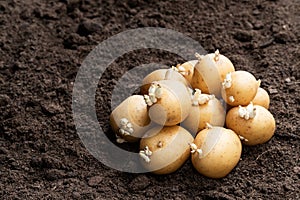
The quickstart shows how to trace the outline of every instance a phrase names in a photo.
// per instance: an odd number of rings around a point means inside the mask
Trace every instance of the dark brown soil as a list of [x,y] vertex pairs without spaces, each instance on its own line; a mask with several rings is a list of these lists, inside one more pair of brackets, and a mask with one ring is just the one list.
[[[228,0],[216,1],[149,1],[133,0],[121,1],[49,0],[7,0],[0,2],[0,158],[0,199],[140,199],[144,198],[157,199],[300,199],[300,131],[299,127],[300,97],[300,50],[299,46],[300,30],[300,0],[254,0],[232,1]],[[253,147],[244,147],[241,161],[235,169],[225,178],[218,180],[209,179],[197,173],[189,161],[179,170],[171,175],[157,176],[150,174],[129,174],[110,169],[94,158],[83,145],[76,132],[71,109],[73,83],[81,63],[91,50],[104,40],[120,32],[134,28],[147,26],[168,28],[181,32],[199,42],[207,51],[212,52],[217,48],[231,59],[237,69],[247,70],[262,80],[262,86],[270,93],[271,101],[270,110],[276,118],[277,128],[275,135],[268,143]],[[110,91],[118,78],[128,69],[138,65],[153,62],[161,62],[171,66],[183,60],[171,54],[155,50],[142,50],[129,53],[116,61],[99,81],[98,110],[99,121],[107,122],[110,111]]]

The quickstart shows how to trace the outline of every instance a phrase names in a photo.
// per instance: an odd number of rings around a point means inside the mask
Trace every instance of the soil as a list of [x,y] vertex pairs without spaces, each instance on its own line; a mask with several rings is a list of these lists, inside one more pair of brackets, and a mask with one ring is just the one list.
[[[300,50],[299,46],[300,30],[300,4],[299,0],[212,1],[143,1],[139,0],[111,1],[60,0],[55,1],[23,0],[0,1],[0,133],[0,199],[191,199],[300,199],[300,131],[299,127],[300,97]],[[215,180],[207,178],[196,172],[188,160],[181,169],[172,174],[160,176],[149,174],[136,174],[120,172],[105,166],[87,151],[76,132],[72,112],[72,90],[77,72],[88,53],[102,41],[120,32],[134,28],[150,26],[168,28],[182,33],[199,42],[209,53],[217,49],[231,59],[237,69],[249,71],[262,81],[262,87],[269,92],[271,99],[270,110],[276,119],[277,127],[274,137],[267,143],[253,147],[244,147],[241,160],[235,169],[225,178]],[[134,51],[123,56],[113,63],[100,80],[96,99],[98,119],[105,125],[108,136],[110,133],[107,125],[110,108],[111,91],[117,80],[126,70],[145,63],[160,62],[170,66],[183,61],[175,55],[154,49]]]

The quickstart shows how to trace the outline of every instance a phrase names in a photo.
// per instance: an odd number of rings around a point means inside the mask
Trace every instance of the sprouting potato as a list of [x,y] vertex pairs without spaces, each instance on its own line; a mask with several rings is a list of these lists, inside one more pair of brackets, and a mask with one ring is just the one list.
[[152,82],[156,81],[165,80],[174,80],[182,82],[184,85],[188,86],[189,84],[183,76],[174,68],[169,68],[171,69],[159,69],[152,72],[145,77],[142,82],[142,86],[140,88],[140,94],[147,94],[148,92],[148,90]]
[[198,60],[192,60],[168,69],[155,70],[144,78],[140,90],[140,94],[129,97],[113,110],[110,116],[110,123],[119,143],[140,141],[140,150],[139,154],[142,165],[150,172],[157,174],[169,174],[180,168],[192,153],[191,160],[194,167],[202,175],[212,178],[222,178],[231,172],[239,162],[242,151],[242,143],[250,146],[265,143],[273,136],[276,128],[275,119],[269,111],[270,98],[267,92],[260,87],[260,82],[251,73],[244,71],[236,71],[231,61],[217,51],[206,55],[195,54]]
[[198,62],[198,60],[190,60],[192,61],[188,61],[182,64],[178,64],[176,67],[179,73],[182,74],[183,77],[187,80],[190,85],[191,83],[194,72],[194,68],[195,66]]
[[198,172],[205,176],[212,178],[221,178],[226,176],[238,163],[241,156],[242,148],[241,142],[238,136],[232,130],[221,127],[214,127],[208,126],[208,128],[204,129],[198,133],[194,141],[194,143],[190,144],[192,156],[191,157],[193,165]]
[[267,91],[260,87],[259,87],[257,91],[256,95],[252,101],[253,104],[255,105],[259,105],[265,107],[267,109],[269,109],[270,99],[269,95],[268,95]]
[[182,127],[178,126],[172,126],[168,127],[156,127],[151,129],[146,132],[145,136],[141,139],[140,144],[140,153],[141,161],[144,167],[148,170],[156,174],[168,174],[173,172],[180,168],[188,158],[190,154],[190,150],[189,143],[192,143],[194,139],[190,133]]
[[221,54],[220,54],[218,50],[214,53],[211,53],[204,56],[203,56],[196,54],[197,58],[198,56],[199,61],[195,66],[193,77],[191,83],[192,87],[195,88],[199,88],[203,93],[212,94],[217,95],[215,96],[220,97],[221,93],[221,85],[227,73],[236,71],[232,63],[228,58]]
[[231,72],[227,74],[222,84],[223,86],[221,91],[222,93],[222,97],[226,103],[232,106],[237,106],[241,105],[244,106],[249,104],[254,98],[257,92],[258,88],[260,84],[260,80],[257,81],[255,77],[250,73],[245,71],[234,71],[236,72]]
[[195,135],[197,133],[201,130],[205,128],[207,123],[208,123],[214,126],[224,126],[226,113],[224,108],[221,103],[214,95],[203,94],[202,95],[200,90],[196,89],[196,91],[193,97],[192,107],[189,115],[188,116],[180,125],[184,127],[188,130],[189,130],[191,134]]
[[117,142],[121,143],[125,141],[131,142],[135,142],[139,140],[143,135],[150,127],[150,119],[148,115],[147,105],[142,95],[133,95],[124,100],[124,101],[113,110],[110,116],[110,123],[113,130],[116,134],[117,138]]
[[148,95],[144,95],[145,100],[146,98],[146,103],[150,106],[149,111],[149,115],[151,120],[161,125],[166,126],[172,126],[177,124],[183,121],[188,115],[191,108],[191,95],[188,88],[182,83],[178,81],[170,80],[162,80],[160,81],[156,81],[152,83],[148,91]]
[[272,114],[265,108],[259,105],[253,105],[251,102],[248,106],[244,107],[241,106],[232,108],[226,115],[226,126],[234,131],[239,135],[243,137],[243,143],[251,146],[264,143],[271,139],[274,134],[276,127],[275,120]]

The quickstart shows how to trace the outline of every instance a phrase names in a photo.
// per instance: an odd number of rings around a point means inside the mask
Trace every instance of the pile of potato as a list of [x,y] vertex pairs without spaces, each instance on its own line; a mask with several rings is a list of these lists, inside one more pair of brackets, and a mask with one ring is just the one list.
[[140,142],[140,160],[146,169],[156,174],[167,174],[175,171],[182,166],[191,155],[192,164],[199,173],[212,178],[220,178],[225,176],[236,166],[240,159],[242,151],[242,145],[255,145],[267,142],[273,135],[275,131],[275,119],[268,110],[270,101],[268,93],[260,87],[260,82],[251,73],[244,71],[236,71],[231,61],[218,51],[205,55],[194,54],[197,59],[176,66],[169,69],[160,69],[152,72],[143,79],[139,95],[133,95],[129,97],[113,110],[110,116],[111,127],[116,134],[117,142]]

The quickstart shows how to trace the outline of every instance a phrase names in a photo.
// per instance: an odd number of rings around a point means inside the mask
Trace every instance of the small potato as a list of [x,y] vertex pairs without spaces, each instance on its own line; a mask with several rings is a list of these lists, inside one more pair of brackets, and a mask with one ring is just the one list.
[[147,105],[142,95],[133,95],[124,100],[122,103],[113,110],[110,116],[110,123],[113,130],[119,137],[117,141],[121,143],[123,139],[129,142],[135,142],[139,140],[149,128],[150,123],[150,119],[148,113]]
[[191,95],[187,87],[182,83],[178,81],[170,80],[163,80],[157,81],[152,83],[151,87],[149,88],[148,95],[144,95],[146,100],[146,103],[150,106],[149,111],[149,115],[151,120],[161,125],[166,126],[173,126],[183,121],[188,115],[190,111],[191,107]]
[[209,127],[199,132],[196,137],[194,141],[191,145],[191,151],[192,155],[191,157],[193,165],[198,172],[208,177],[213,178],[221,178],[227,176],[237,164],[241,156],[242,149],[242,145],[240,140],[238,136],[232,130],[221,127]]
[[172,126],[170,127],[157,127],[153,128],[146,132],[145,136],[141,139],[140,144],[140,150],[141,161],[144,167],[153,173],[158,174],[168,174],[173,172],[180,168],[188,158],[190,154],[190,150],[189,143],[193,142],[194,138],[192,136],[188,131],[183,128],[179,126]]
[[182,64],[178,64],[176,67],[179,73],[183,75],[182,76],[186,79],[189,84],[191,84],[192,79],[194,72],[194,68],[195,66],[198,62],[198,60],[190,60],[192,61],[188,61]]
[[244,71],[236,71],[234,72],[228,73],[222,84],[223,86],[221,91],[222,93],[222,97],[226,103],[232,106],[247,105],[253,100],[257,92],[258,88],[260,84],[260,79],[258,82],[256,79],[251,73]]
[[194,73],[192,79],[191,84],[193,88],[198,88],[204,93],[209,94],[213,94],[220,98],[221,94],[221,84],[225,77],[227,73],[236,71],[231,61],[225,56],[219,53],[218,49],[215,53],[211,53],[204,56],[202,56],[198,55],[199,62],[195,65]]
[[265,107],[267,109],[269,109],[270,99],[269,95],[268,95],[267,91],[260,87],[259,87],[257,91],[256,95],[252,101],[253,104],[255,105],[259,105]]
[[226,118],[226,126],[231,129],[244,138],[243,143],[247,145],[251,146],[264,143],[271,139],[274,134],[276,126],[274,117],[267,109],[261,106],[257,105],[250,104],[246,107],[234,107],[227,113]]
[[198,101],[194,102],[189,115],[188,116],[180,125],[184,127],[188,130],[189,130],[192,135],[196,135],[199,131],[205,128],[207,123],[208,123],[214,126],[224,126],[226,113],[225,109],[219,100],[213,95],[203,94],[199,94],[199,89],[197,92],[197,90],[193,97],[196,97]]
[[171,68],[169,69],[159,69],[152,72],[145,77],[142,82],[142,86],[140,88],[140,94],[147,94],[148,92],[148,90],[152,82],[156,81],[165,80],[174,80],[182,82],[184,85],[188,86],[189,84],[186,80],[180,73],[175,70]]

